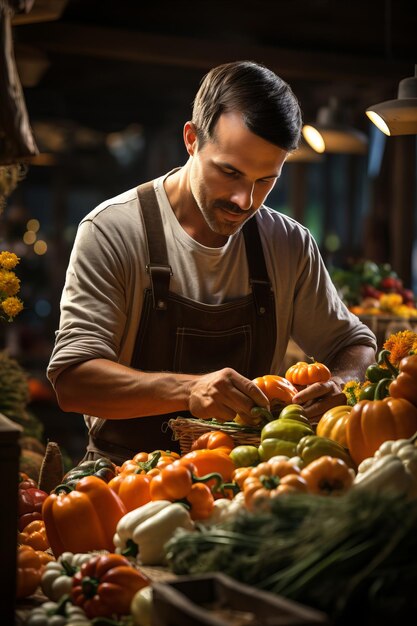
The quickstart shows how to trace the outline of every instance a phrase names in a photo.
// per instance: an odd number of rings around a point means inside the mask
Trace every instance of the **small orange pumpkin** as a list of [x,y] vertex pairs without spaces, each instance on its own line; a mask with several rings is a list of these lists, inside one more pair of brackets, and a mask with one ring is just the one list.
[[325,382],[331,378],[331,373],[327,366],[322,363],[314,361],[311,363],[300,361],[291,366],[285,373],[285,378],[294,385],[304,386],[319,382]]
[[301,476],[307,483],[309,490],[313,493],[321,495],[341,495],[350,489],[354,480],[355,474],[342,459],[324,455],[308,464],[301,472]]

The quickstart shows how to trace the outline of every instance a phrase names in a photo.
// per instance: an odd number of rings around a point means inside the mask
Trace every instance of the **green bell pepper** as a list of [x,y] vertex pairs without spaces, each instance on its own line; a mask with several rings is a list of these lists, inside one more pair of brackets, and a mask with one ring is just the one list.
[[359,396],[359,400],[374,400],[375,396],[375,391],[378,383],[377,382],[373,382],[364,386],[361,390]]
[[116,476],[116,466],[111,460],[106,457],[101,457],[94,461],[84,461],[66,473],[62,480],[62,484],[65,484],[75,489],[76,485],[81,478],[92,475],[99,477],[107,483]]
[[287,418],[296,420],[308,425],[309,425],[309,421],[302,406],[297,404],[289,404],[283,408],[279,414],[279,419]]
[[367,369],[365,373],[365,378],[372,383],[377,383],[382,379],[387,377],[388,371],[386,368],[382,368],[376,363],[371,365]]
[[354,463],[347,450],[337,442],[329,438],[316,435],[309,435],[302,438],[298,443],[296,449],[296,455],[300,456],[305,466],[322,456],[329,456],[341,459],[350,467],[354,467]]
[[229,455],[233,462],[236,468],[254,466],[258,464],[260,460],[259,452],[257,447],[252,445],[239,445],[232,449]]
[[313,430],[309,425],[298,420],[285,417],[281,417],[263,426],[261,433],[261,443],[258,449],[261,460],[266,460],[277,455],[285,455],[290,457],[295,455],[297,444],[302,437],[315,434]]

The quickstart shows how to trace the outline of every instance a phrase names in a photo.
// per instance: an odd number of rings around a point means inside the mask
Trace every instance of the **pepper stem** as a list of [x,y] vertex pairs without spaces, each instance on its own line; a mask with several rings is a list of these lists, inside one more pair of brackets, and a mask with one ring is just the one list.
[[82,579],[82,580],[81,584],[83,593],[86,598],[93,598],[96,594],[99,583],[98,579],[91,577],[87,576]]
[[138,553],[138,546],[132,539],[128,539],[126,542],[126,548],[123,549],[121,553],[122,555],[127,557],[131,556],[132,557],[136,557]]
[[389,385],[392,381],[392,378],[383,378],[377,383],[374,394],[374,400],[382,400],[385,396],[386,398],[386,392]]
[[138,463],[138,470],[136,470],[136,473],[140,473],[144,472],[147,473],[152,469],[156,467],[157,463],[161,456],[161,451],[157,451],[152,454],[151,458],[147,461],[141,462]]
[[194,483],[199,482],[206,483],[211,480],[215,480],[215,484],[211,491],[214,492],[220,491],[223,480],[222,474],[216,472],[212,472],[201,477],[192,474],[192,482]]
[[274,419],[272,413],[265,408],[256,406],[251,409],[251,415],[255,417],[261,417],[265,418],[268,423]]
[[67,494],[74,490],[74,488],[69,484],[59,484],[58,486],[54,488],[53,493],[58,495],[61,494]]
[[383,350],[379,353],[377,361],[378,365],[385,365],[388,369],[392,376],[395,378],[397,377],[399,372],[397,368],[389,361],[389,357],[391,353],[389,350]]

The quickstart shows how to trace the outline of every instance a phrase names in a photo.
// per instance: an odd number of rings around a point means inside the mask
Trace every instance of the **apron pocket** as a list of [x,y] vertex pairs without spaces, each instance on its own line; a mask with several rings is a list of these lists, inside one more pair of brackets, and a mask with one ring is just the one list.
[[247,377],[252,344],[252,333],[250,325],[243,325],[222,331],[201,330],[187,327],[177,328],[174,361],[174,371],[193,374],[202,374],[218,370],[226,367],[230,367]]

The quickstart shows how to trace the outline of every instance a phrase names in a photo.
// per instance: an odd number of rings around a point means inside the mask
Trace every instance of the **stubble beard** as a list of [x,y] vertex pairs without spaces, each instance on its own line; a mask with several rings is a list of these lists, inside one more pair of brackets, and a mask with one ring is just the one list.
[[[197,206],[210,229],[217,234],[225,236],[230,236],[240,231],[244,224],[255,212],[255,210],[251,209],[247,211],[243,211],[236,205],[225,200],[219,199],[212,201],[209,205],[203,200],[198,202],[195,198]],[[216,219],[216,214],[219,209],[224,209],[238,215],[242,215],[243,220],[236,222],[229,222]]]

